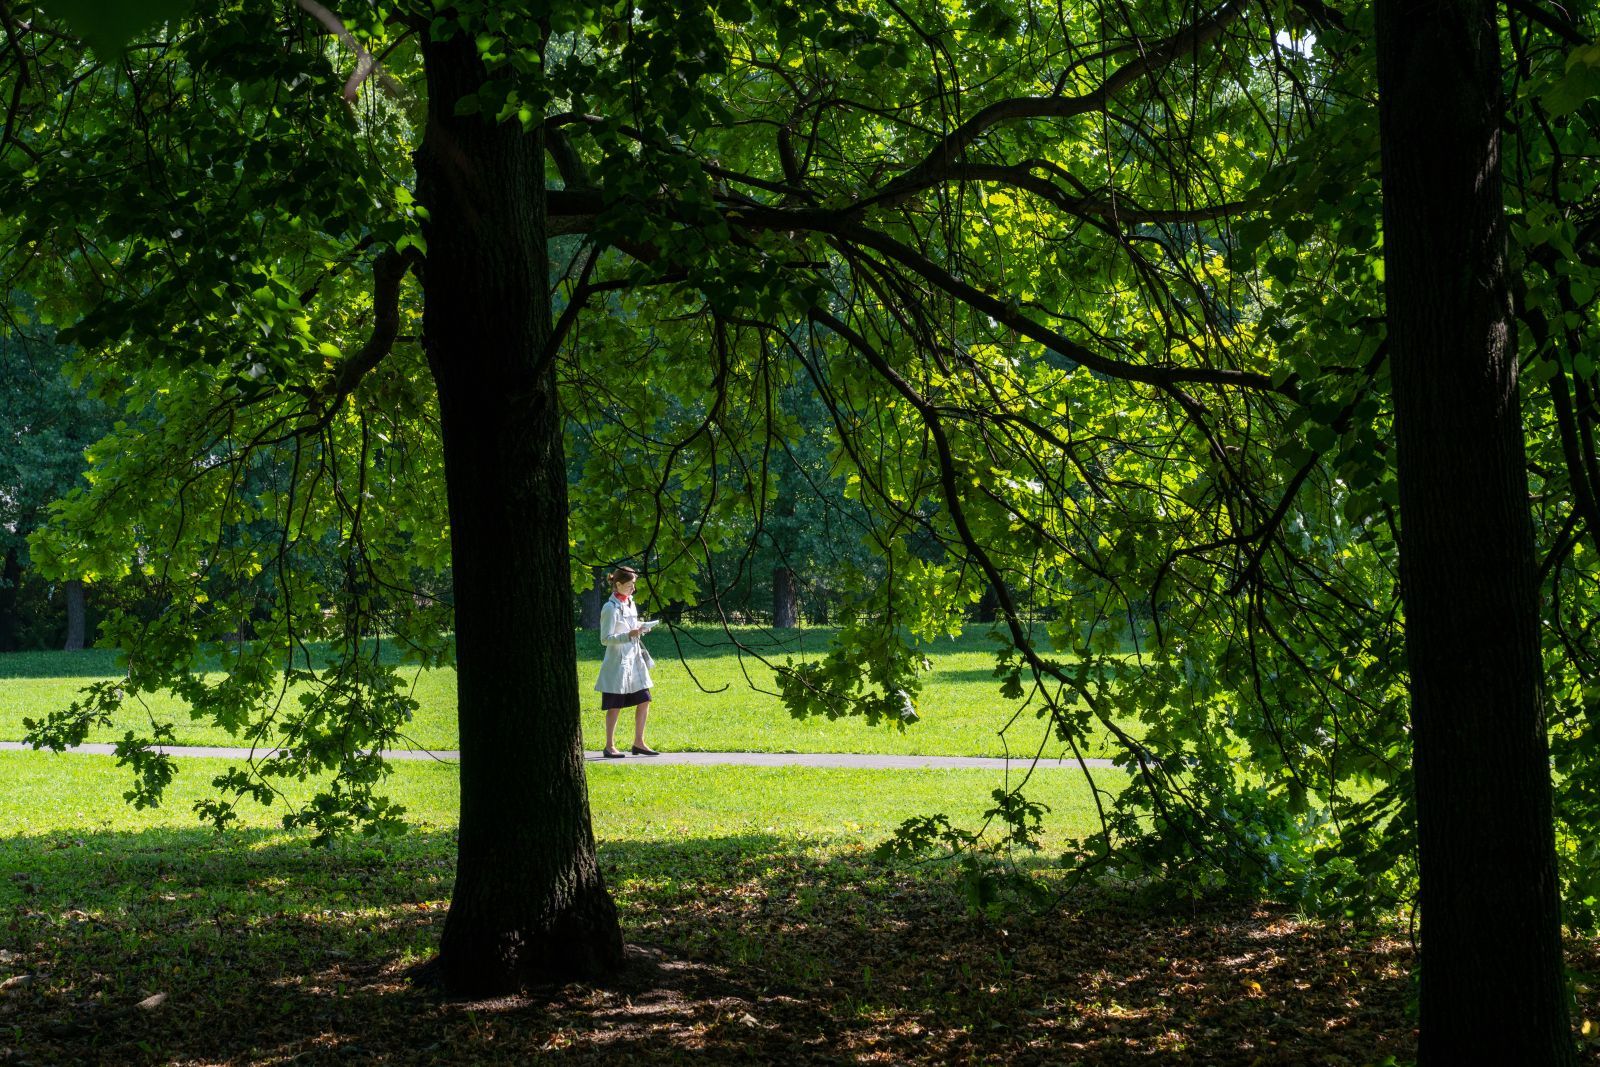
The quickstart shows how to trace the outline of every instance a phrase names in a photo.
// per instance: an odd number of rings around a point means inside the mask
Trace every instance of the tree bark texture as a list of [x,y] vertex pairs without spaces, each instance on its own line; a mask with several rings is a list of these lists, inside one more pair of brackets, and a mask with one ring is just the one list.
[[1402,593],[1405,606],[1421,885],[1420,1063],[1426,1067],[1471,1063],[1564,1064],[1575,1062],[1563,973],[1539,634],[1539,608],[1508,282],[1500,152],[1503,105],[1495,6],[1487,0],[1380,0],[1377,10],[1387,301],[1400,496]]
[[457,874],[437,965],[445,989],[464,994],[502,993],[545,982],[604,976],[621,965],[622,944],[617,914],[596,861],[583,762],[567,540],[567,487],[555,374],[543,351],[552,331],[547,281],[543,150],[540,131],[455,113],[457,101],[486,80],[472,38],[424,42],[430,120],[416,158],[419,200],[428,208],[423,341],[438,393],[451,529],[458,668],[461,796]]
[[798,591],[794,573],[789,567],[780,565],[774,568],[772,578],[773,600],[773,628],[793,628],[798,625],[799,613]]
[[66,581],[63,588],[66,607],[67,623],[64,651],[82,651],[86,646],[86,599],[84,582],[75,579]]

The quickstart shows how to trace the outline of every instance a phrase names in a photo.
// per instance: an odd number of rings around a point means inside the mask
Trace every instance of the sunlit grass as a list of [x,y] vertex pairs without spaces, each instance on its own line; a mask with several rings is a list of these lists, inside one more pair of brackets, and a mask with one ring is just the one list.
[[[981,770],[867,770],[799,767],[675,766],[621,766],[599,762],[588,764],[589,791],[597,836],[603,840],[628,841],[724,837],[752,833],[827,839],[881,840],[907,817],[939,812],[973,825],[990,804],[993,789],[1018,782],[1018,774]],[[121,799],[130,775],[109,756],[0,751],[0,837],[77,832],[131,832],[198,827],[193,802],[210,794],[210,779],[237,762],[211,759],[184,759],[161,807],[138,810]],[[458,770],[452,763],[399,762],[384,791],[408,809],[407,822],[424,831],[456,825]],[[1095,816],[1087,786],[1079,772],[1065,767],[1036,771],[1025,794],[1050,808],[1047,842],[1087,833]],[[238,809],[242,828],[272,828],[290,804],[309,796],[310,786],[300,786],[272,808],[244,802]],[[1104,785],[1124,780],[1120,771],[1105,771]]]
[[[682,627],[676,646],[670,633],[659,631],[649,640],[657,661],[649,738],[657,747],[678,751],[789,751],[1001,756],[1032,755],[1048,735],[1037,704],[1002,698],[993,672],[995,643],[985,636],[989,627],[973,625],[961,638],[940,641],[925,650],[933,666],[917,703],[921,721],[904,728],[898,722],[870,725],[860,717],[796,720],[783,709],[771,669],[757,656],[739,654],[722,631],[708,627]],[[0,740],[18,740],[24,735],[23,718],[40,718],[71,703],[78,689],[94,679],[116,677],[113,655],[103,649],[79,653],[19,653],[0,655]],[[421,709],[406,731],[410,748],[453,749],[457,746],[455,671],[410,669],[407,674]],[[178,744],[239,745],[241,739],[210,723],[190,721],[186,707],[170,698],[156,697],[147,705],[126,706],[111,727],[95,731],[89,740],[119,740],[127,730],[147,731],[152,719],[174,722]],[[783,633],[746,628],[734,632],[772,664],[821,654],[832,631],[814,628]],[[592,686],[599,666],[600,646],[591,633],[579,633],[576,670],[586,738],[591,748],[599,747],[604,724]],[[1060,744],[1051,740],[1043,748],[1047,758],[1061,755]],[[1104,745],[1092,743],[1086,755],[1104,754]]]

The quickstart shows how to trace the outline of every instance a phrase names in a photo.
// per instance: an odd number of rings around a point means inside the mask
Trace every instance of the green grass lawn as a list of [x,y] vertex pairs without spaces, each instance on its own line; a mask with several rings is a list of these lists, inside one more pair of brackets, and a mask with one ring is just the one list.
[[[710,627],[681,627],[676,647],[671,634],[659,630],[649,640],[657,661],[650,734],[653,745],[675,751],[789,751],[1001,756],[1034,753],[1046,732],[1033,704],[1004,699],[992,674],[994,643],[985,636],[989,627],[974,625],[959,639],[941,641],[926,651],[934,667],[919,698],[920,721],[902,730],[898,724],[869,725],[861,718],[794,720],[781,706],[771,672],[758,658],[738,655],[721,630]],[[71,703],[81,685],[117,675],[113,654],[102,649],[75,653],[15,653],[0,655],[0,740],[20,740],[25,717],[40,718]],[[413,747],[451,749],[457,747],[455,678],[452,670],[414,671],[414,694],[422,706],[407,733]],[[115,741],[128,729],[147,730],[150,715],[175,721],[180,744],[229,745],[240,741],[219,727],[189,720],[187,709],[170,699],[154,699],[148,708],[126,707],[112,727],[95,733],[90,740]],[[603,720],[592,688],[602,650],[592,633],[579,633],[576,670],[587,744],[596,749],[603,738]],[[773,662],[819,654],[832,632],[823,628],[792,631],[785,639],[753,628],[735,632]],[[1104,746],[1096,740],[1085,755],[1105,754]],[[1044,750],[1052,758],[1061,754],[1054,742]],[[1003,736],[1000,730],[1015,717],[1015,723]]]
[[[867,770],[795,767],[622,766],[596,762],[587,766],[596,835],[613,844],[754,834],[875,844],[910,816],[942,812],[971,826],[991,803],[990,792],[1005,783],[1004,772],[976,770]],[[161,807],[136,810],[120,798],[130,780],[111,756],[0,751],[0,850],[10,838],[57,833],[137,833],[146,831],[191,830],[199,825],[191,809],[195,800],[210,794],[210,779],[237,761],[184,759]],[[453,763],[399,762],[385,791],[408,808],[407,821],[424,833],[453,827],[456,823],[458,770]],[[1050,806],[1048,844],[1091,831],[1095,815],[1082,773],[1068,767],[1037,771],[1026,790],[1030,799]],[[284,809],[245,803],[239,809],[244,828],[275,828]],[[1125,780],[1121,771],[1105,771],[1103,785]],[[5,909],[7,888],[0,880],[0,912]],[[275,833],[286,841],[302,835]]]

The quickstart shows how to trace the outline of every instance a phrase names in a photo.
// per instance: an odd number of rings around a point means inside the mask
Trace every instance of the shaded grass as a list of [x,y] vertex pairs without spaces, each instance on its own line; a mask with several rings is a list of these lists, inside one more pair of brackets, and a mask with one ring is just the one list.
[[[870,725],[861,717],[795,720],[781,706],[771,670],[756,658],[739,656],[721,630],[705,627],[679,627],[677,640],[660,630],[649,641],[658,663],[650,731],[652,744],[674,751],[782,751],[1004,756],[1034,753],[1048,734],[1037,705],[1002,698],[992,671],[994,642],[987,637],[988,626],[969,626],[961,638],[937,642],[926,650],[933,667],[918,702],[921,721],[904,728],[899,722]],[[78,689],[89,681],[117,676],[113,654],[104,649],[79,653],[16,653],[0,655],[0,740],[21,740],[24,717],[39,719],[71,703]],[[447,670],[409,672],[413,694],[422,707],[406,731],[409,747],[451,749],[457,747],[455,674]],[[90,741],[118,741],[127,730],[148,731],[150,716],[175,721],[178,744],[237,745],[240,739],[215,725],[190,721],[186,706],[159,696],[146,708],[125,707],[110,728],[93,731]],[[740,629],[737,636],[775,663],[821,654],[832,631],[816,628],[786,632]],[[603,738],[603,721],[592,686],[599,667],[600,647],[592,632],[579,632],[576,672],[588,746],[596,749]],[[1103,738],[1095,737],[1084,755],[1103,755],[1109,751]],[[1061,755],[1062,746],[1053,740],[1044,747],[1049,759]],[[1123,722],[1123,727],[1138,733],[1137,723]],[[1016,724],[1004,735],[1000,731],[1015,718]]]
[[521,1064],[526,1062],[823,1063],[1358,1064],[1413,1052],[1406,1010],[1408,949],[1394,938],[1350,944],[1333,929],[1300,923],[1280,909],[1251,907],[1154,916],[1103,903],[1011,912],[997,922],[964,909],[959,882],[948,869],[886,867],[846,841],[824,846],[780,834],[613,841],[600,854],[632,945],[630,970],[615,982],[484,1001],[445,1002],[405,985],[403,969],[435,950],[451,882],[451,833],[433,829],[377,846],[350,841],[322,851],[259,829],[222,839],[201,831],[154,828],[17,837],[0,845],[0,876],[12,921],[0,929],[0,975],[32,974],[31,982],[0,995],[0,1062]]
[[[0,1063],[618,1063],[874,1063],[1358,1065],[1414,1058],[1410,946],[1393,933],[1362,937],[1264,905],[1143,912],[1109,898],[1074,898],[988,917],[967,910],[958,872],[943,864],[893,866],[871,859],[867,846],[904,813],[931,804],[971,813],[998,776],[968,771],[864,771],[800,768],[589,767],[602,866],[618,902],[630,948],[630,969],[614,982],[479,1001],[445,1001],[406,985],[404,969],[435,951],[453,880],[454,767],[405,764],[392,790],[412,806],[418,825],[399,839],[308,847],[305,837],[264,827],[272,813],[252,811],[247,828],[224,836],[193,828],[185,804],[224,761],[184,760],[167,807],[136,813],[120,803],[121,773],[109,757],[0,754],[0,980],[30,976],[0,993]],[[1084,818],[1078,777],[1059,773],[1039,780],[1062,827]],[[1596,969],[1593,944],[1572,945],[1574,969]],[[1582,986],[1578,1017],[1597,1017],[1594,992]]]

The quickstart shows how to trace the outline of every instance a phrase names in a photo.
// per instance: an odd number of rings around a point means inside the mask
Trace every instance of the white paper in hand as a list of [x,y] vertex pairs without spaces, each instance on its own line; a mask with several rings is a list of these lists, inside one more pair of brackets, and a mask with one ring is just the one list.
[[642,620],[637,623],[637,628],[644,633],[648,633],[659,624],[660,620]]

